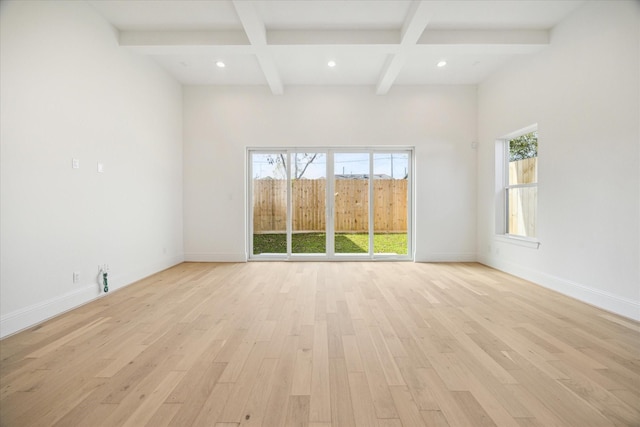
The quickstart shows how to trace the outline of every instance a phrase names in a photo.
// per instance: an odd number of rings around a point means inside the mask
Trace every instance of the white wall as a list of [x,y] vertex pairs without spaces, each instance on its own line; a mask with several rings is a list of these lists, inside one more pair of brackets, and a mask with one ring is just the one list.
[[[0,334],[4,336],[97,297],[99,293],[97,280],[98,264],[110,264],[110,288],[115,289],[182,261],[182,95],[180,85],[153,63],[118,47],[116,31],[83,1],[3,1],[0,6],[0,86],[1,190],[0,217],[1,235]],[[97,161],[104,163],[105,173],[97,174]],[[80,159],[80,169],[72,169],[72,158]],[[73,283],[73,271],[80,271],[80,281]]]
[[273,96],[265,87],[184,87],[184,216],[185,258],[189,260],[222,261],[246,259],[245,211],[246,147],[363,146],[392,145],[415,146],[416,164],[415,176],[416,198],[416,260],[475,260],[476,152],[470,147],[476,136],[476,88],[472,86],[442,86],[438,87],[395,87],[385,96],[376,96],[371,87],[288,87],[283,96]]
[[[639,2],[601,2],[589,1],[553,30],[550,46],[539,54],[509,66],[480,85],[478,93],[479,150],[478,156],[478,255],[481,262],[519,275],[538,283],[587,302],[640,320],[640,210],[639,206],[640,182],[640,109]],[[513,245],[495,239],[495,177],[494,150],[496,138],[534,123],[539,123],[539,183],[538,228],[541,245],[538,250]]]

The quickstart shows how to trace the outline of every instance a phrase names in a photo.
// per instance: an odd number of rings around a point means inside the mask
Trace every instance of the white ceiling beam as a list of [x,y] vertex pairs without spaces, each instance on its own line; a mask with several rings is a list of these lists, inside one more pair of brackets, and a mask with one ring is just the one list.
[[416,43],[426,28],[434,12],[429,7],[426,1],[413,1],[408,16],[404,23],[402,30],[402,36],[401,43],[404,45],[411,45]]
[[406,53],[400,52],[395,54],[389,55],[389,56],[382,70],[381,77],[377,83],[376,92],[379,95],[383,95],[387,93],[402,69],[406,61]]
[[273,94],[278,95],[283,94],[284,89],[283,84],[272,54],[267,47],[267,33],[264,23],[258,14],[253,4],[247,1],[234,0],[233,4],[250,43],[254,47],[258,61],[268,84]]
[[[425,30],[417,40],[410,43],[405,33],[402,45],[409,46],[415,44],[420,46],[441,45],[549,45],[551,33],[547,30]],[[361,45],[397,47],[401,45],[401,33],[396,30],[338,31],[310,30],[278,31],[265,32],[268,45],[333,45],[344,46]],[[119,31],[119,45],[128,47],[167,46],[261,46],[250,42],[245,31],[230,31]]]
[[383,95],[387,93],[403,68],[406,61],[406,52],[411,46],[415,46],[428,24],[433,13],[429,6],[427,1],[414,1],[402,28],[401,33],[400,51],[388,59],[382,71],[376,87],[376,94]]
[[550,32],[547,30],[427,30],[422,33],[416,44],[423,45],[527,45],[548,45],[550,42]]
[[147,55],[178,55],[204,55],[208,56],[235,55],[251,55],[255,54],[255,49],[249,45],[177,45],[173,44],[161,45],[143,45],[135,44],[133,45],[122,45],[122,46],[139,53]]
[[455,55],[519,55],[535,53],[543,49],[549,45],[535,44],[444,44],[423,44],[412,47],[410,50],[411,55],[438,55],[444,58]]
[[120,46],[126,47],[139,53],[150,55],[216,55],[239,54],[254,54],[253,48],[249,43],[244,31],[164,31],[160,32],[154,31],[119,31],[119,42]]
[[400,45],[401,37],[400,31],[396,30],[273,30],[267,32],[267,40],[269,45]]
[[180,46],[205,46],[228,45],[249,45],[249,41],[244,31],[119,31],[119,45],[124,46],[169,46],[173,45]]

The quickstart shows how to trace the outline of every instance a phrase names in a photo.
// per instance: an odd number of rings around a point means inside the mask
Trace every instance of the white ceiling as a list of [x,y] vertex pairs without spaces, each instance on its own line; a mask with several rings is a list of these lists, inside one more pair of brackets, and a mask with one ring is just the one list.
[[[282,94],[288,85],[371,85],[380,94],[385,94],[394,85],[456,84],[477,84],[498,68],[514,58],[539,51],[550,43],[550,30],[584,1],[506,0],[489,1],[319,0],[258,1],[240,0],[125,0],[86,0],[120,32],[120,45],[150,56],[185,85],[268,85],[274,94]],[[439,69],[435,64],[446,59],[447,65]],[[326,65],[332,59],[338,64],[333,69]],[[214,64],[221,60],[227,65],[220,69]]]

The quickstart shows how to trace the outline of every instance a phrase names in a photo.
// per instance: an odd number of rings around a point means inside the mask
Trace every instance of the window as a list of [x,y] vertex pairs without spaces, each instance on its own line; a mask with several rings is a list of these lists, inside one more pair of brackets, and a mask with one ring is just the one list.
[[290,148],[254,149],[248,148],[248,203],[247,222],[248,246],[251,259],[412,259],[412,197],[411,184],[413,153],[411,148],[318,147],[300,149]]
[[504,190],[505,212],[505,234],[513,236],[535,239],[537,235],[537,210],[538,178],[538,138],[537,129],[528,128],[524,133],[517,133],[504,139],[504,151],[505,167],[504,173],[505,177]]

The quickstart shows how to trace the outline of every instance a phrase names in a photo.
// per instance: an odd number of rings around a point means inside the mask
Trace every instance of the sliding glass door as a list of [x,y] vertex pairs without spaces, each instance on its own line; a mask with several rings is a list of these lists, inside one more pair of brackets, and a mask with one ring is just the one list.
[[336,152],[333,156],[334,161],[333,200],[333,206],[334,254],[369,254],[369,213],[370,209],[369,198],[370,168],[370,152]]
[[350,149],[301,149],[248,150],[249,187],[248,242],[251,259],[411,259],[412,248],[411,237],[411,180],[412,150]]
[[326,165],[326,153],[320,152],[293,152],[291,156],[292,166],[290,172],[290,190],[292,213],[291,254],[309,254],[322,255],[326,254],[326,184],[327,180]]
[[409,188],[410,152],[375,152],[373,156],[373,163],[374,179],[372,184],[373,188],[373,230],[374,254],[387,255],[408,255],[409,241]]
[[251,245],[252,249],[251,256],[262,255],[271,256],[281,254],[287,255],[289,245],[288,240],[288,206],[287,175],[288,155],[285,151],[275,151],[271,152],[257,152],[251,153],[250,161],[251,179],[251,192],[253,196],[251,207],[252,240]]

